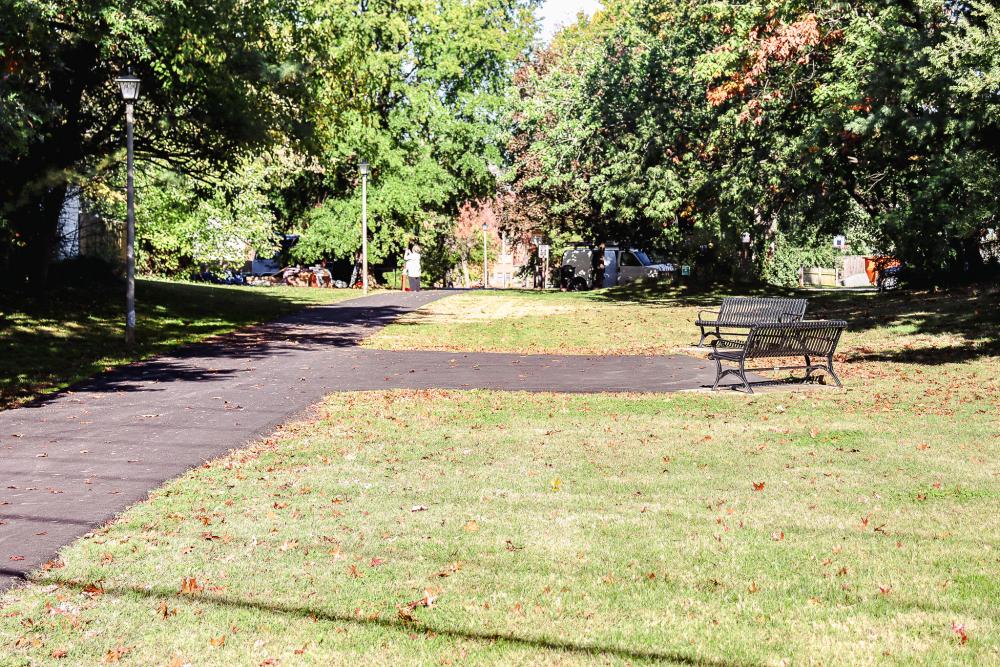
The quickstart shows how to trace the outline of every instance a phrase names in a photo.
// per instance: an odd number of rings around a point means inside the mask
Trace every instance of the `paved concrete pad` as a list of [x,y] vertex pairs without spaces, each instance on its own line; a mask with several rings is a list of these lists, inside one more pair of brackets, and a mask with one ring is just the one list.
[[403,314],[449,293],[445,292],[393,292],[307,310],[302,313],[103,374],[66,392],[19,409],[0,412],[0,589],[6,588],[54,556],[58,549],[117,515],[165,481],[268,432],[333,391],[430,388],[581,392],[662,392],[701,388],[714,380],[713,363],[689,356],[615,357],[379,351],[357,347],[358,341]]

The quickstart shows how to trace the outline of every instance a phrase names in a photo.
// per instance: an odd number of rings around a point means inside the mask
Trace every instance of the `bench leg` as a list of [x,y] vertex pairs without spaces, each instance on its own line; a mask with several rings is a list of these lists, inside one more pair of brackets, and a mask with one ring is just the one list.
[[697,345],[698,348],[703,347],[703,344],[707,334],[706,334],[704,326],[700,326],[701,332],[701,336],[699,341]]
[[721,362],[718,358],[714,358],[717,368],[717,376],[714,384],[711,391],[717,391],[719,383],[722,378],[726,373],[723,369]]
[[717,391],[721,379],[727,375],[732,374],[737,376],[741,381],[748,394],[754,394],[752,388],[745,375],[745,364],[744,360],[740,360],[738,369],[734,368],[723,369],[721,362],[718,358],[713,358],[717,366],[717,376],[711,391]]
[[739,368],[738,375],[742,381],[746,389],[748,394],[754,394],[753,390],[745,375],[745,363],[742,358],[739,363]]
[[834,380],[838,388],[842,388],[842,384],[839,378],[836,374],[833,369],[833,359],[832,354],[828,356],[827,363],[827,369],[829,373]]

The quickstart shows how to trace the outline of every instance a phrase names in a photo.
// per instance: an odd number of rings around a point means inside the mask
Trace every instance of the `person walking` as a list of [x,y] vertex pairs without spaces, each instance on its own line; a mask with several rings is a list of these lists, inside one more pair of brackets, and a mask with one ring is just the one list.
[[421,258],[419,245],[414,244],[404,252],[404,273],[407,279],[409,291],[420,291],[420,284],[421,268],[420,264]]

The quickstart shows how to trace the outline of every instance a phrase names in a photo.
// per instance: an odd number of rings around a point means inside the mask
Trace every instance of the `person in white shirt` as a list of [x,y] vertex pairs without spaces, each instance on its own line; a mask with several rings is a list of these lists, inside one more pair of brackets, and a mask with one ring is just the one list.
[[420,250],[419,245],[415,244],[404,252],[404,273],[407,278],[408,284],[409,291],[420,291],[420,278],[421,274],[420,257]]

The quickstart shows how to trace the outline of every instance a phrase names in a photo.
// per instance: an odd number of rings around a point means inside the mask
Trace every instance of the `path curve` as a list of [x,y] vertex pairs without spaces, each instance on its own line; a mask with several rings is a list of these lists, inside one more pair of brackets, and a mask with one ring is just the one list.
[[108,521],[171,478],[268,433],[332,392],[402,388],[485,389],[564,392],[673,391],[701,388],[712,383],[716,374],[710,362],[689,356],[631,357],[569,356],[447,352],[395,352],[361,348],[359,341],[406,313],[451,293],[444,290],[413,293],[391,292],[308,309],[292,316],[186,347],[154,359],[113,370],[29,406],[0,413],[0,591],[53,558],[59,548]]

